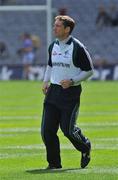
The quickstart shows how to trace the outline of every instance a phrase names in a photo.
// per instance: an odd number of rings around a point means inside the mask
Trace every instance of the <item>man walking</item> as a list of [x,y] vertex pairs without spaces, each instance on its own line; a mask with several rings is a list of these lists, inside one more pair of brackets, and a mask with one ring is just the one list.
[[56,39],[50,44],[49,49],[49,59],[47,67],[45,74],[43,86],[43,91],[45,95],[44,106],[42,121],[42,125],[41,130],[42,138],[46,147],[48,165],[47,169],[57,169],[62,168],[61,162],[60,151],[60,143],[58,138],[57,133],[59,126],[64,134],[70,141],[77,150],[81,152],[81,168],[85,168],[88,164],[90,160],[91,143],[90,143],[89,139],[85,137],[82,133],[80,128],[76,124],[77,115],[79,110],[80,102],[80,95],[82,90],[81,87],[81,82],[89,78],[93,73],[93,67],[92,62],[90,56],[88,52],[82,43],[71,35],[75,25],[75,21],[71,17],[67,16],[62,16],[60,15],[55,18],[54,28],[53,28]]

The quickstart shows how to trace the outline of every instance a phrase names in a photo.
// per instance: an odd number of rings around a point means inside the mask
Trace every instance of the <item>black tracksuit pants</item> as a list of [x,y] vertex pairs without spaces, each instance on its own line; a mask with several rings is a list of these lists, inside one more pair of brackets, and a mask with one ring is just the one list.
[[86,152],[90,150],[87,144],[88,140],[82,133],[80,128],[76,126],[76,121],[79,110],[80,101],[81,87],[80,85],[78,86],[71,87],[67,89],[63,89],[61,86],[52,84],[51,85],[45,98],[42,122],[41,130],[42,138],[46,147],[47,157],[48,164],[55,167],[60,166],[61,166],[60,147],[59,139],[57,135],[57,132],[60,126],[61,129],[65,136],[69,139],[76,149],[82,152]]

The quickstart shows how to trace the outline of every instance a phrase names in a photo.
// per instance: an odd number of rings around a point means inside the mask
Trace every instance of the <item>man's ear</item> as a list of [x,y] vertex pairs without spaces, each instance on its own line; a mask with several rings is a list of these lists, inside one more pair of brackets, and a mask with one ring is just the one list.
[[68,33],[69,35],[70,29],[69,25],[68,27],[66,27],[65,31],[66,29],[66,33]]

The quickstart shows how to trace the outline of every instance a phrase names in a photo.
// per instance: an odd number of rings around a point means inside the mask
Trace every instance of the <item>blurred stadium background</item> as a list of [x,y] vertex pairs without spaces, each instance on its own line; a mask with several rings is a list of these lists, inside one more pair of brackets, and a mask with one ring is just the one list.
[[[39,179],[48,180],[64,180],[66,179],[71,180],[75,179],[84,180],[114,180],[118,179],[118,98],[117,94],[118,90],[118,86],[117,82],[118,78],[118,43],[117,39],[118,33],[118,26],[108,26],[104,25],[100,27],[96,24],[96,20],[99,6],[102,5],[109,11],[113,3],[117,9],[118,7],[118,0],[32,0],[0,0],[0,43],[4,42],[6,46],[6,51],[0,54],[0,136],[0,180],[41,180]],[[59,135],[61,142],[61,150],[63,166],[62,171],[48,172],[42,171],[47,165],[45,158],[45,149],[40,134],[40,126],[42,114],[44,96],[42,92],[42,80],[47,62],[47,47],[54,35],[50,32],[54,17],[54,16],[59,14],[67,14],[73,17],[76,22],[76,26],[74,30],[73,35],[82,41],[86,46],[91,54],[95,68],[94,81],[83,82],[83,92],[81,100],[81,105],[80,114],[78,120],[79,125],[88,137],[90,137],[92,144],[92,159],[89,167],[83,170],[81,169],[79,164],[80,160],[80,153],[74,150],[69,143],[60,130],[59,131]],[[36,53],[35,62],[32,66],[28,77],[29,81],[16,81],[23,79],[23,69],[22,58],[16,53],[22,44],[20,37],[25,31],[40,38],[40,47]],[[40,8],[45,9],[46,3],[51,4],[51,12],[49,8],[48,14],[45,10],[38,11]],[[49,22],[46,21],[49,17]],[[8,81],[10,80],[17,80],[15,81]]]
[[[0,55],[0,80],[18,79],[22,79],[22,59],[18,56],[17,51],[20,48],[21,44],[19,37],[22,33],[27,32],[34,35],[38,36],[40,39],[40,47],[36,54],[35,61],[32,67],[31,73],[28,78],[32,80],[36,79],[41,80],[43,77],[43,75],[47,61],[47,50],[48,44],[53,37],[53,34],[47,34],[47,31],[50,31],[49,27],[47,28],[49,22],[47,22],[47,13],[45,10],[41,11],[36,10],[32,10],[33,6],[38,7],[40,5],[44,6],[51,1],[51,11],[52,23],[55,15],[62,14],[67,14],[73,17],[76,22],[76,26],[73,35],[78,38],[86,45],[91,54],[95,67],[95,74],[93,79],[102,80],[118,80],[118,42],[116,38],[118,34],[118,26],[104,26],[100,28],[96,25],[96,18],[98,13],[98,9],[100,5],[104,5],[109,11],[111,5],[114,4],[117,8],[118,4],[118,0],[93,0],[89,1],[85,0],[60,0],[59,3],[55,0],[1,0],[0,13],[0,42],[4,42],[6,45],[7,52],[5,56]],[[25,7],[26,10],[15,10],[19,7]],[[30,6],[30,10],[27,10],[29,8]]]

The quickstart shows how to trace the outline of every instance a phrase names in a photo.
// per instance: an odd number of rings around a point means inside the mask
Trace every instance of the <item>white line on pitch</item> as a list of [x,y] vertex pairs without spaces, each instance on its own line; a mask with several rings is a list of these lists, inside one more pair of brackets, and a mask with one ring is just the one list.
[[[31,150],[34,149],[43,149],[41,150],[45,149],[45,146],[42,144],[38,145],[40,144],[36,144],[32,145],[16,145],[2,146],[1,148],[2,150],[13,149],[27,149]],[[118,150],[118,144],[116,144],[114,148],[111,143],[111,146],[107,144],[103,145],[105,144],[96,144],[94,145],[93,145],[92,149],[94,150],[99,149],[103,149],[108,150],[106,149],[111,150]],[[62,144],[61,147],[61,149],[65,149],[70,150],[75,148],[70,144]]]
[[32,128],[34,127],[28,128],[24,128],[20,127],[22,128],[0,128],[0,132],[4,132],[8,133],[9,132],[40,132],[40,128]]
[[0,106],[0,110],[23,110],[28,109],[26,110],[31,109],[36,109],[41,107],[38,106],[3,106],[5,107],[1,106],[3,107]]
[[[80,112],[80,116],[92,116],[90,117],[95,116],[102,116],[100,115],[104,116],[113,115],[111,116],[118,115],[118,112],[116,111],[98,111],[100,112],[96,111],[98,112],[94,112],[90,111],[92,112]],[[23,116],[8,116],[0,115],[0,120],[11,120],[16,119],[25,120],[29,119],[27,120],[32,119],[39,119],[39,116],[34,116],[30,115],[32,116],[27,115]]]
[[97,127],[100,126],[101,127],[106,126],[104,127],[109,126],[118,126],[118,122],[102,122],[98,123],[97,121],[96,123],[94,122],[95,123],[91,122],[87,123],[89,122],[85,123],[87,122],[83,123],[80,123],[80,126],[88,126],[86,127],[97,126]]
[[20,157],[21,158],[22,157],[33,156],[37,156],[40,154],[38,153],[18,153],[14,154],[4,153],[5,154],[0,153],[0,159],[7,159],[12,158],[16,158]]
[[0,119],[1,120],[8,120],[21,119],[19,120],[23,119],[21,120],[26,120],[29,119],[27,120],[33,119],[31,120],[35,119],[39,119],[39,116],[31,116],[33,115],[29,116],[30,115],[26,116],[28,115],[24,116],[2,116],[1,114]]
[[65,171],[71,173],[87,174],[91,173],[94,174],[92,173],[97,174],[115,174],[113,175],[118,174],[118,168],[112,167],[113,168],[107,167],[102,168],[104,167],[92,167],[94,168],[82,169],[72,169]]
[[100,116],[103,115],[101,116],[114,115],[118,115],[118,111],[99,111],[95,112],[91,111],[92,112],[80,112],[80,115],[83,116],[90,116],[88,115],[93,116]]
[[[31,131],[32,132],[36,132],[40,131],[40,128],[30,127],[31,128],[25,127],[27,128],[22,127],[18,128],[20,127],[9,128],[5,127],[7,128],[3,127],[5,128],[0,128],[0,132],[27,132]],[[111,126],[109,127],[113,126],[117,127],[118,126],[118,122],[111,122],[107,123],[109,122],[97,123],[93,123],[89,122],[91,123],[79,123],[79,126],[84,126],[90,128],[88,127],[92,128],[92,126],[97,127],[98,127],[98,126],[102,128],[102,127],[106,127]]]

